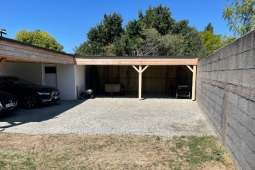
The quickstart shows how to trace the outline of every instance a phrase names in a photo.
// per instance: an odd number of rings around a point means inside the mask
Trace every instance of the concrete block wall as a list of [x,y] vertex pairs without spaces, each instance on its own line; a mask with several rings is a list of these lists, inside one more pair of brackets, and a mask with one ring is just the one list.
[[198,104],[213,126],[219,138],[222,142],[226,149],[230,154],[239,169],[251,170],[255,170],[255,31],[252,31],[205,58],[198,63],[197,76],[197,87],[196,91],[197,101]]

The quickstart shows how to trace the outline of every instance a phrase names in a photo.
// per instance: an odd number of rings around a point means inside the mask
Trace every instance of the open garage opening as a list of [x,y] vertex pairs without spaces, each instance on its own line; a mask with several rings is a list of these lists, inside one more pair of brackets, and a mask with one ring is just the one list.
[[[124,86],[124,92],[125,97],[138,97],[138,85],[139,87],[138,72],[131,66],[120,66],[94,65],[92,66],[88,66],[86,70],[86,87],[92,89],[96,91],[97,95],[101,96],[112,97],[112,95],[116,96],[120,96],[124,93],[122,92]],[[188,86],[188,90],[191,95],[192,87],[192,72],[185,66],[166,66],[149,66],[142,74],[142,92],[143,98],[175,98],[177,89],[179,85],[184,85]]]

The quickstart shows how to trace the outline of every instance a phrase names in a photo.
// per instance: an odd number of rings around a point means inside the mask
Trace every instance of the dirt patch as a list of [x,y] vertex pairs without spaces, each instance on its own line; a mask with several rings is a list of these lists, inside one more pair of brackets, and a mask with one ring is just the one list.
[[156,136],[143,136],[121,135],[79,135],[75,134],[59,135],[31,135],[4,133],[0,133],[0,169],[88,169],[205,169],[209,170],[226,169],[235,169],[231,160],[222,148],[222,147],[215,137],[211,136],[199,137],[185,137],[163,138]]

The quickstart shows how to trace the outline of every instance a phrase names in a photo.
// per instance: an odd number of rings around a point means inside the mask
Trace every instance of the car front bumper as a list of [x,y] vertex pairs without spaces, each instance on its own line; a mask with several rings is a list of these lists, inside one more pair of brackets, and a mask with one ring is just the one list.
[[41,103],[45,103],[58,101],[60,98],[60,92],[58,91],[52,91],[50,95],[44,96],[43,95],[39,96],[39,101],[40,99]]

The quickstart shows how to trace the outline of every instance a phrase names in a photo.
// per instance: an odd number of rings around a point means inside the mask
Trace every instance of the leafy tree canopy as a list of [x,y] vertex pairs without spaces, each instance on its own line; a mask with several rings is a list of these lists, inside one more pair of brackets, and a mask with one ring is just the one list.
[[149,7],[145,12],[145,14],[143,14],[140,10],[139,13],[139,19],[145,24],[146,28],[150,28],[148,29],[155,28],[160,34],[164,35],[171,32],[173,26],[175,21],[174,20],[171,16],[170,8],[160,5],[156,7],[153,7],[149,6]]
[[255,0],[232,0],[232,1],[231,5],[227,5],[224,9],[223,12],[223,16],[224,20],[227,20],[230,30],[234,32],[234,34],[239,36],[243,35],[252,30],[255,29]]
[[211,23],[210,23],[204,28],[206,29],[202,32],[201,33],[201,37],[204,43],[204,45],[206,49],[206,55],[208,55],[216,51],[220,48],[226,45],[236,39],[232,36],[228,37],[229,36],[219,34],[217,35],[213,33],[213,27]]
[[132,20],[134,21],[129,21],[126,27],[126,34],[131,38],[138,38],[142,36],[142,33],[145,26],[143,22],[139,20]]
[[221,35],[216,35],[214,34],[210,31],[205,31],[201,33],[202,38],[204,42],[205,47],[207,50],[208,54],[210,54],[217,50],[218,49],[223,46],[224,43],[223,43],[221,39]]
[[175,23],[172,29],[172,33],[175,34],[179,34],[183,36],[185,36],[189,35],[189,33],[193,31],[193,28],[189,26],[189,21],[187,20],[182,20],[180,21]]
[[80,45],[79,47],[75,47],[74,52],[75,50],[75,54],[83,56],[87,56],[85,55],[89,56],[93,56],[96,54],[93,54],[93,50],[89,43],[87,42],[85,42],[81,44]]
[[55,39],[55,38],[50,35],[46,32],[38,30],[34,31],[30,31],[22,30],[18,32],[15,37],[16,40],[30,44],[41,47],[46,48],[52,50],[63,52],[63,46],[58,43]]
[[124,33],[124,29],[122,28],[122,24],[123,20],[121,15],[116,13],[114,13],[109,15],[105,14],[104,15],[104,19],[97,25],[89,30],[87,34],[87,39],[88,39],[86,43],[81,44],[82,47],[77,47],[74,49],[76,54],[83,55],[91,55],[89,54],[98,55],[104,55],[104,47],[110,45],[116,40]]
[[87,34],[87,41],[74,49],[75,53],[81,55],[106,55],[111,56],[149,55],[187,55],[198,56],[200,59],[213,52],[232,39],[227,37],[224,40],[221,35],[213,35],[213,27],[211,23],[208,24],[204,32],[200,32],[194,27],[189,26],[189,20],[182,20],[177,22],[171,17],[171,13],[168,7],[160,5],[156,7],[149,6],[144,15],[141,11],[138,12],[139,16],[137,20],[132,20],[128,22],[126,26],[122,29],[122,18],[120,14],[104,15],[104,19],[97,25],[91,28]]
[[200,33],[194,28],[193,28],[189,35],[186,37],[185,38],[185,46],[184,50],[183,55],[198,56],[199,60],[200,59],[206,56],[207,53],[206,50],[205,46]]
[[206,32],[207,31],[211,31],[209,32],[214,33],[214,29],[211,23],[210,23],[205,27],[204,31]]
[[137,48],[134,42],[134,39],[132,39],[127,35],[122,35],[121,37],[117,39],[114,43],[109,46],[107,46],[105,47],[105,51],[106,55],[111,56],[115,56],[113,55],[120,56],[128,56],[132,55],[132,54],[136,49]]

